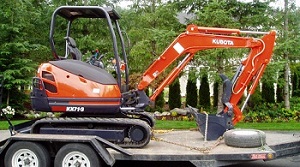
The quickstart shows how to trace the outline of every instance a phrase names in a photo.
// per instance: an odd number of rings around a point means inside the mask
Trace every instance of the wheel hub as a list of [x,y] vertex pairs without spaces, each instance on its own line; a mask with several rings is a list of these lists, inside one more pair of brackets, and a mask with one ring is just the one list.
[[138,142],[143,140],[144,136],[144,132],[143,131],[140,127],[136,126],[135,126],[131,128],[130,127],[129,134],[130,138],[134,141]]
[[82,153],[77,151],[74,151],[69,153],[64,157],[63,161],[63,165],[61,166],[66,167],[92,167],[90,166],[91,164],[88,158],[85,154]]
[[25,158],[27,159],[24,159],[24,165],[27,166],[25,165],[30,165],[31,162],[29,158]]
[[35,153],[28,149],[21,149],[16,152],[15,153],[12,158],[12,162],[13,166],[24,167],[35,167],[39,165],[37,155]]
[[76,167],[80,167],[81,165],[82,164],[78,161],[76,161],[74,165]]

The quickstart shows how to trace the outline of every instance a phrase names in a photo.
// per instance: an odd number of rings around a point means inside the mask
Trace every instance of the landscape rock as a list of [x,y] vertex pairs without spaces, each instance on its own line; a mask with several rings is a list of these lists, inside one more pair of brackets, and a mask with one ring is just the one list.
[[175,112],[180,115],[183,115],[184,116],[188,114],[188,111],[186,109],[174,108],[175,109],[171,110],[171,112]]

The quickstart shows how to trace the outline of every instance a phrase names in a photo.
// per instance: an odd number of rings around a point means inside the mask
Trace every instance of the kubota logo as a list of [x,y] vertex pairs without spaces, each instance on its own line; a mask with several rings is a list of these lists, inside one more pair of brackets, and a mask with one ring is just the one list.
[[217,39],[213,39],[212,42],[213,44],[222,45],[234,45],[234,42],[231,40],[227,40]]

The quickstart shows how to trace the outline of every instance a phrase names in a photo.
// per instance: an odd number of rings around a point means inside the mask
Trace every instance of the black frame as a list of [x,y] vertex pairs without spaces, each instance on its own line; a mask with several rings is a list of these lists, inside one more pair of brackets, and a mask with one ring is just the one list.
[[[128,63],[125,48],[124,40],[118,21],[120,17],[116,11],[112,8],[107,7],[107,8],[96,6],[62,6],[53,11],[50,27],[50,33],[49,37],[51,50],[53,55],[56,60],[60,60],[61,59],[57,53],[55,47],[54,36],[54,32],[56,17],[58,16],[62,17],[68,21],[67,34],[65,35],[69,36],[72,23],[75,19],[82,18],[99,18],[106,19],[110,32],[113,43],[113,47],[114,55],[116,62],[116,69],[118,86],[121,88],[121,76],[120,61],[118,53],[117,37],[115,31],[117,32],[121,46],[122,55],[124,63],[126,64],[125,69],[125,78],[126,90],[122,91],[128,91],[129,75]],[[117,28],[114,30],[113,24]]]

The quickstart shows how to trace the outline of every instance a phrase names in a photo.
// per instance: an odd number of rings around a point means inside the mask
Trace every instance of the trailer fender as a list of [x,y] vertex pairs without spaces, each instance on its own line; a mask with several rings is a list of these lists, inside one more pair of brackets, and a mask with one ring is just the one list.
[[252,129],[233,129],[226,131],[224,134],[224,140],[226,145],[234,147],[249,148],[264,146],[266,143],[266,135],[263,131]]
[[6,139],[0,142],[0,166],[4,166],[4,157],[5,151],[7,148],[7,147],[9,144],[11,140],[10,139]]
[[7,139],[6,139],[0,142],[0,147],[1,145],[0,150],[0,155],[2,158],[2,155],[3,151],[4,151],[11,141],[11,139],[9,138]]
[[107,165],[111,166],[115,163],[115,159],[114,158],[108,151],[104,146],[108,147],[109,148],[113,149],[123,154],[130,156],[133,154],[129,152],[121,147],[110,142],[104,139],[99,137],[96,137],[91,140],[91,144],[98,153],[102,159]]
[[105,163],[110,166],[113,166],[114,162],[115,164],[115,160],[114,158],[102,144],[98,144],[100,143],[95,139],[92,139],[91,142],[91,144]]
[[[99,137],[95,137],[96,140],[101,143],[107,146],[108,147],[113,149],[119,152],[128,156],[132,156],[133,154],[130,152],[121,147],[110,142],[104,139]],[[94,141],[93,139],[92,141]]]

